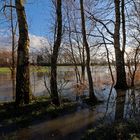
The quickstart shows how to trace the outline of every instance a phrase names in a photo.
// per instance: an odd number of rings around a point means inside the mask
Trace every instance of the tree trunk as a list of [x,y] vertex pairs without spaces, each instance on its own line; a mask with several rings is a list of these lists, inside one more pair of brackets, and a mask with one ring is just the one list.
[[[125,89],[127,88],[126,77],[125,68],[124,57],[124,53],[125,47],[124,45],[122,50],[121,52],[120,45],[120,0],[114,0],[115,6],[115,13],[116,19],[115,24],[114,39],[115,56],[116,58],[116,83],[115,88],[118,89]],[[125,38],[122,39],[125,41]],[[122,44],[125,45],[125,42]]]
[[18,46],[17,55],[18,53],[17,60],[17,64],[16,81],[16,104],[19,105],[21,103],[29,104],[30,86],[30,81],[29,64],[29,41],[28,30],[28,26],[27,24],[25,10],[23,5],[23,1],[21,0],[15,0],[16,10],[18,22],[19,34]]
[[120,49],[116,48],[115,49],[116,64],[116,83],[115,88],[118,89],[126,89],[127,87],[126,79],[125,66],[124,59],[124,55],[121,51]]
[[[12,90],[13,95],[13,99],[15,99],[15,84],[16,86],[15,79],[16,70],[15,57],[15,40],[16,28],[16,26],[14,30],[13,16],[13,7],[10,7],[10,16],[11,28],[12,42],[12,63],[11,74],[12,84],[12,88],[13,92]],[[12,4],[12,0],[10,0],[10,6],[14,5]]]
[[62,30],[62,19],[61,4],[61,0],[57,0],[57,7],[56,11],[57,17],[57,35],[55,43],[54,41],[53,53],[51,57],[51,77],[50,84],[51,94],[52,102],[56,105],[60,105],[59,96],[58,97],[57,81],[57,62],[58,54],[61,42]]
[[85,22],[84,11],[83,0],[80,0],[81,15],[81,22],[82,28],[83,42],[84,47],[85,46],[87,58],[86,61],[86,65],[88,78],[89,90],[89,95],[90,99],[96,102],[97,100],[96,96],[95,96],[93,87],[93,83],[90,67],[90,51],[86,36]]
[[81,72],[82,70],[81,74],[82,76],[81,77],[83,78],[81,78],[84,84],[85,78],[85,47],[83,45],[82,52],[82,59]]

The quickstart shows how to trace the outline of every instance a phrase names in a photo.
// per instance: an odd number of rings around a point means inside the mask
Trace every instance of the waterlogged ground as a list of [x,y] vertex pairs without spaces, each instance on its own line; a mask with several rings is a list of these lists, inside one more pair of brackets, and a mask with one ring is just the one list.
[[[75,98],[76,94],[75,93],[75,89],[73,89],[73,87],[76,83],[76,78],[74,70],[74,67],[60,67],[62,66],[58,67],[58,87],[61,94],[70,98]],[[44,82],[45,81],[48,88],[50,79],[49,74],[49,67],[48,69],[47,67],[46,72],[37,72],[37,69],[36,71],[31,73],[31,80],[32,94],[36,96],[47,95],[48,95],[47,92]],[[0,102],[11,101],[13,100],[13,95],[12,85],[12,81],[10,73],[0,73]],[[94,85],[97,91],[98,90],[104,88],[104,86],[105,86],[111,83],[111,78],[109,73],[108,67],[92,67],[92,73],[94,81]],[[80,68],[79,69],[80,71]],[[64,90],[61,90],[62,89]]]
[[[138,87],[135,89],[130,89],[126,91],[116,91],[111,85],[111,78],[109,74],[109,70],[105,67],[96,67],[92,69],[92,74],[94,78],[94,83],[95,91],[97,98],[103,102],[93,107],[89,107],[84,103],[82,101],[79,95],[88,95],[88,90],[85,86],[80,92],[79,89],[75,89],[75,76],[72,68],[68,67],[67,68],[59,67],[58,71],[59,75],[58,74],[59,87],[61,92],[61,96],[69,98],[78,102],[77,111],[73,113],[64,116],[60,116],[44,122],[21,129],[16,132],[12,133],[16,139],[25,140],[64,140],[62,139],[71,140],[79,140],[86,130],[91,127],[96,125],[98,122],[103,121],[112,122],[112,121],[121,119],[138,118],[140,114],[140,88]],[[34,73],[31,77],[33,94],[36,96],[44,95],[48,95],[45,88],[44,83],[44,78],[48,86],[49,84],[49,74],[39,73]],[[11,82],[10,75],[0,75],[0,97],[1,101],[8,101],[12,100],[12,86]],[[137,79],[136,83],[139,83],[138,78]],[[12,135],[8,133],[9,137]],[[45,79],[44,77],[45,74]],[[137,76],[138,77],[138,73]]]

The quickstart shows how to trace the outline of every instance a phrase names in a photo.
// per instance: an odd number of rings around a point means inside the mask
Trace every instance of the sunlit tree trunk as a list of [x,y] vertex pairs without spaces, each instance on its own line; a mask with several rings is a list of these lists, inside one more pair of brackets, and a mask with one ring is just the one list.
[[61,44],[62,28],[62,19],[61,4],[61,0],[57,0],[56,12],[57,16],[57,34],[56,39],[54,43],[53,52],[51,58],[51,77],[50,84],[51,94],[52,102],[56,105],[60,105],[59,97],[58,95],[57,80],[57,61],[59,49]]
[[18,23],[19,33],[18,47],[17,54],[17,64],[16,81],[16,104],[19,105],[21,103],[29,104],[30,86],[30,81],[29,64],[29,40],[28,31],[28,27],[26,19],[25,8],[24,10],[23,0],[15,0],[16,10]]
[[[120,48],[120,27],[121,21],[120,14],[121,16],[120,11],[120,0],[114,0],[115,8],[115,18],[116,16],[115,24],[114,39],[115,56],[116,58],[116,83],[115,88],[118,89],[126,89],[127,87],[126,79],[125,66],[124,58],[125,44],[126,37],[125,36],[125,19],[123,19],[124,17],[124,15],[121,17],[123,17],[122,20],[123,24],[122,28],[123,26],[123,42],[122,51]],[[121,13],[123,13],[124,11]]]
[[96,101],[97,100],[95,94],[94,95],[93,83],[90,67],[90,51],[86,36],[85,20],[83,1],[84,0],[80,0],[80,4],[81,14],[81,18],[82,32],[83,40],[83,44],[85,47],[87,56],[86,63],[87,72],[88,78],[89,89],[89,93],[90,99]]

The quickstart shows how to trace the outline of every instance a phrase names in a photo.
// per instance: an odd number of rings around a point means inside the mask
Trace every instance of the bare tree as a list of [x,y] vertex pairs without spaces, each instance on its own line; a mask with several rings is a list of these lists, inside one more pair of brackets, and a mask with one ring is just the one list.
[[17,22],[15,16],[15,8],[13,2],[13,0],[7,0],[9,1],[4,0],[3,3],[3,13],[5,17],[6,18],[8,23],[10,24],[9,27],[9,28],[11,32],[11,40],[12,52],[11,56],[12,56],[10,65],[9,65],[11,72],[12,83],[13,91],[13,100],[15,97],[15,83],[16,67],[16,36]]
[[[104,38],[107,42],[108,42],[114,45],[115,54],[116,68],[116,81],[115,88],[118,89],[125,89],[127,88],[126,75],[125,69],[124,54],[125,50],[126,42],[125,18],[125,12],[124,8],[125,6],[125,2],[126,1],[122,0],[120,5],[120,0],[114,0],[115,10],[115,21],[112,21],[114,20],[108,18],[102,19],[104,14],[102,13],[101,17],[98,17],[98,18],[93,14],[87,10],[86,9],[86,13],[88,13],[90,19],[97,23],[101,25],[103,27],[99,27],[102,29],[103,28],[105,32],[107,37],[106,38],[104,34]],[[108,11],[110,12],[107,12],[106,16],[110,15],[111,16],[113,9],[111,5],[112,5],[112,1],[109,1],[109,3],[105,9],[106,12],[107,10],[107,8],[112,10]],[[103,37],[103,36],[96,35],[92,35],[92,36],[99,37]],[[121,37],[121,33],[122,33],[122,43],[123,42],[121,46],[121,40],[120,42]],[[114,33],[112,30],[110,27],[114,27]],[[120,33],[121,26],[122,24],[122,32],[121,31]],[[113,42],[112,40],[113,37]]]
[[16,83],[15,82],[16,68],[16,59],[15,61],[16,55],[16,35],[17,21],[14,25],[13,9],[12,4],[13,6],[13,4],[12,0],[10,0],[10,7],[11,5],[10,10],[10,20],[11,28],[12,42],[12,63],[11,72],[12,80],[13,94],[13,99],[15,99],[15,87]]
[[56,105],[60,105],[59,97],[58,93],[57,82],[57,61],[59,49],[61,44],[62,30],[62,19],[61,4],[62,6],[61,0],[56,0],[56,6],[57,22],[57,32],[56,39],[54,43],[53,52],[51,58],[51,77],[50,84],[51,94],[52,102]]
[[28,104],[30,100],[30,80],[29,63],[29,42],[28,29],[28,25],[26,20],[26,16],[24,6],[23,0],[15,0],[15,4],[17,16],[19,32],[18,48],[17,53],[18,54],[17,59],[17,64],[16,81],[16,103],[18,106],[21,102],[22,103]]
[[93,83],[90,67],[90,51],[86,36],[85,20],[84,10],[83,1],[84,0],[80,0],[80,4],[81,16],[81,20],[82,32],[83,40],[83,44],[85,47],[87,56],[86,63],[87,72],[88,78],[89,89],[89,93],[90,99],[96,102],[97,100],[96,96],[95,96],[93,87]]
[[[115,21],[114,38],[114,46],[115,50],[116,64],[116,72],[117,76],[115,88],[120,89],[126,89],[127,87],[126,77],[125,68],[124,56],[125,48],[126,37],[125,32],[125,23],[124,6],[124,0],[122,0],[122,15],[120,12],[120,0],[114,0],[115,8]],[[120,42],[120,32],[121,18],[121,14],[122,16],[122,21],[123,27],[122,25],[123,40],[123,44],[122,49],[121,51]]]
[[129,22],[128,26],[129,24],[128,30],[129,28],[129,41],[128,45],[132,46],[131,47],[131,51],[127,52],[126,51],[127,59],[127,63],[129,74],[131,81],[130,86],[133,87],[135,86],[135,77],[139,66],[140,56],[140,23],[139,25],[140,17],[139,8],[140,3],[133,1],[133,3],[131,11],[130,10],[131,14],[129,16]]

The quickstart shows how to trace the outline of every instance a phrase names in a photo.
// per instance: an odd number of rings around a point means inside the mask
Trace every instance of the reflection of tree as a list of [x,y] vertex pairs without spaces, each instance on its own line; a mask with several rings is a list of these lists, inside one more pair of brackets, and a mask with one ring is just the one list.
[[116,101],[116,105],[115,116],[115,120],[118,120],[123,119],[124,111],[125,99],[126,91],[122,90],[116,90],[117,94]]
[[127,102],[125,110],[125,118],[131,118],[135,116],[137,111],[136,97],[135,93],[135,89],[131,89],[128,91]]
[[[113,111],[115,109],[115,120],[118,120],[131,118],[135,117],[138,112],[139,105],[138,102],[139,100],[135,92],[137,91],[134,89],[130,89],[126,91],[122,90],[117,90],[116,93],[117,91],[116,101],[115,99],[116,105],[116,106],[114,109],[114,105],[113,103],[111,107]],[[112,114],[114,111],[112,112],[111,110],[111,114],[108,113],[109,112],[108,109],[109,111],[111,100],[112,102],[111,95],[112,90],[111,88],[107,102],[106,111],[105,115],[109,115],[113,115]],[[109,117],[112,118],[111,116]]]

